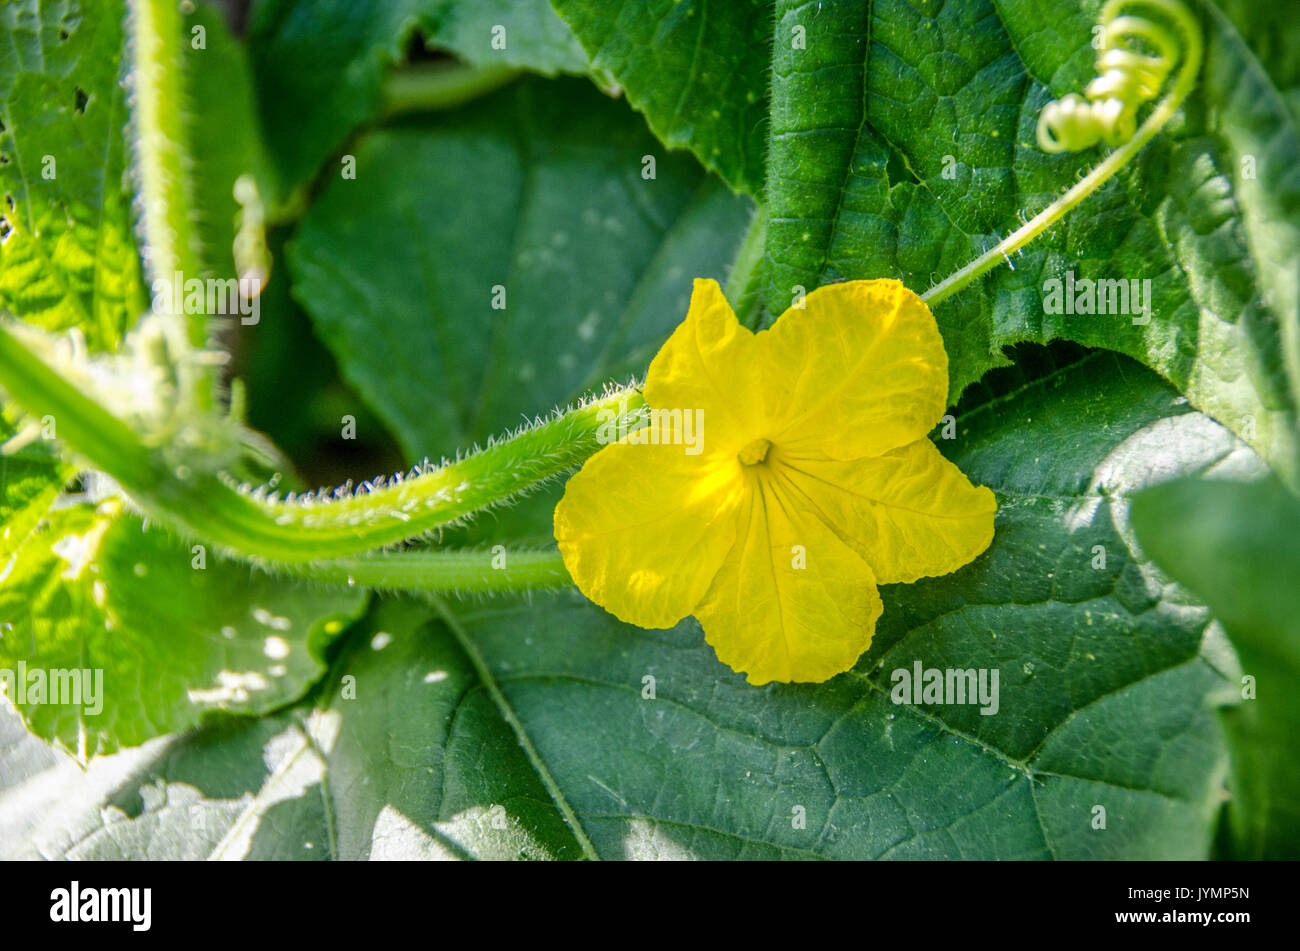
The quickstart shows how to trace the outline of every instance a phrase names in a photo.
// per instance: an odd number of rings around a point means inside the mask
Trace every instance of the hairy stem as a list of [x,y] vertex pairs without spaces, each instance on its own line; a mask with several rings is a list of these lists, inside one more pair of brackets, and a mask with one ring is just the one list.
[[[181,16],[175,0],[131,0],[128,21],[132,74],[135,173],[138,179],[141,230],[146,267],[151,281],[163,280],[170,284],[177,272],[188,278],[200,278],[201,268],[198,239],[194,226],[190,161],[183,118],[184,84],[181,48]],[[214,391],[211,367],[193,359],[193,352],[207,346],[207,325],[202,315],[186,318],[178,301],[172,304],[175,313],[164,315],[166,336],[182,400],[200,411],[213,406]]]
[[618,414],[626,413],[640,425],[641,394],[626,390],[570,411],[453,463],[414,470],[410,476],[363,486],[353,495],[337,492],[279,499],[238,487],[222,475],[163,480],[143,504],[162,508],[163,514],[190,532],[245,555],[272,562],[295,563],[333,559],[398,543],[459,521],[476,512],[504,502],[578,466],[601,447],[600,428]]
[[161,450],[146,446],[127,425],[73,387],[0,324],[0,385],[32,416],[55,415],[61,439],[94,467],[112,476],[145,513],[190,535],[259,562],[294,564],[340,558],[391,545],[457,522],[477,511],[497,505],[581,464],[605,443],[645,424],[644,399],[636,389],[625,389],[568,410],[454,462],[440,466],[422,465],[408,475],[364,485],[358,491],[340,490],[281,498],[237,484],[227,474],[185,466],[169,466]]
[[[131,0],[128,21],[132,67],[130,79],[133,97],[134,160],[139,192],[140,226],[145,263],[151,284],[159,279],[170,285],[175,274],[199,279],[202,269],[193,205],[191,164],[184,125],[184,82],[181,46],[182,23],[178,4],[172,0]],[[203,314],[186,317],[180,301],[172,301],[173,313],[162,315],[170,357],[183,405],[202,411],[213,407],[215,390],[212,367],[194,359],[194,353],[207,346],[207,325]]]

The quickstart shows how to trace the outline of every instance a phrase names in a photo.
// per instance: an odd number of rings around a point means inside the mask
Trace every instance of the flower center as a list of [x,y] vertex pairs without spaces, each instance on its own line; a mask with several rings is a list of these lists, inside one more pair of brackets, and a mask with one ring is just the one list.
[[763,438],[753,440],[738,453],[738,459],[743,465],[752,466],[764,462],[771,447],[771,442]]

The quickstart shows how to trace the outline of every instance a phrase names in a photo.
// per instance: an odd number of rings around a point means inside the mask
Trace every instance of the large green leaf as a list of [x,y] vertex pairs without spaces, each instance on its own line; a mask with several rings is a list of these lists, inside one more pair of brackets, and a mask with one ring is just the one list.
[[[821,686],[750,687],[715,660],[693,621],[668,632],[639,631],[564,595],[545,605],[471,608],[448,620],[480,647],[503,692],[599,853],[612,856],[691,854],[712,857],[1192,857],[1205,855],[1225,765],[1210,702],[1225,684],[1220,668],[1232,663],[1201,609],[1133,554],[1125,496],[1159,472],[1197,470],[1230,459],[1240,444],[1133,365],[1103,354],[970,402],[957,417],[960,433],[950,454],[974,480],[993,486],[1001,504],[994,544],[977,562],[952,576],[884,590],[885,612],[876,644],[852,672]],[[974,706],[896,706],[890,698],[892,672],[919,661],[927,667],[1000,669],[1001,701],[997,715],[983,717]],[[1106,808],[1106,829],[1093,829],[1093,808]],[[655,677],[656,700],[643,699],[645,676]],[[806,812],[806,829],[792,823],[797,805]],[[1105,567],[1095,568],[1098,544],[1106,553]]]
[[[771,17],[708,16],[719,5],[697,0],[671,5],[652,0],[624,4],[615,19],[601,0],[558,0],[557,7],[592,54],[620,80],[669,142],[686,141],[705,162],[713,162],[716,137],[740,148],[756,112],[769,120],[765,199],[769,219],[764,258],[765,306],[778,315],[804,290],[841,278],[899,277],[919,292],[965,264],[1052,200],[1101,154],[1047,156],[1034,143],[1038,113],[1050,98],[1082,90],[1096,69],[1090,39],[1101,0],[1086,0],[1075,9],[1040,0],[996,0],[920,5],[901,0],[851,0],[827,5],[784,0],[764,4]],[[1158,371],[1202,409],[1253,444],[1291,484],[1300,484],[1300,327],[1296,261],[1300,254],[1300,136],[1278,83],[1290,84],[1293,70],[1275,81],[1242,41],[1229,17],[1202,4],[1207,53],[1200,80],[1179,121],[1120,176],[1012,263],[936,310],[951,360],[952,397],[1004,359],[1001,348],[1010,343],[1064,338],[1125,353]],[[1046,314],[1046,282],[1072,271],[1080,279],[1150,280],[1153,300],[1150,323],[1134,324],[1131,316]],[[678,80],[656,80],[653,64],[682,61],[698,50],[705,70],[725,67],[732,81],[688,84],[666,117],[649,91],[671,91]],[[771,45],[753,41],[754,22],[774,22]],[[677,24],[709,21],[706,43]],[[714,122],[693,121],[708,108]]]
[[488,5],[470,0],[375,0],[361,4],[352,0],[256,0],[249,27],[250,46],[268,144],[290,189],[313,175],[325,157],[345,141],[355,126],[371,119],[379,108],[384,77],[393,64],[400,61],[413,32],[419,32],[430,46],[452,52],[466,62],[482,67],[499,66],[533,70],[548,75],[585,72],[586,62],[575,39],[544,0],[502,0]]
[[[453,451],[555,407],[615,373],[639,371],[685,312],[692,276],[723,276],[751,206],[706,176],[689,157],[666,155],[624,104],[604,98],[583,80],[525,81],[445,117],[377,131],[357,143],[357,179],[333,182],[305,217],[289,252],[295,291],[338,359],[344,374],[393,429],[413,460]],[[644,155],[656,157],[654,178],[643,177]]]
[[[393,607],[356,634],[316,702],[288,719],[193,733],[115,782],[22,824],[27,844],[9,842],[6,852],[110,856],[139,855],[142,841],[226,856],[596,854],[604,857],[1195,858],[1207,855],[1227,764],[1214,707],[1232,695],[1239,669],[1207,610],[1138,556],[1127,520],[1130,492],[1182,472],[1259,472],[1258,458],[1148,371],[1114,355],[1034,352],[975,391],[957,414],[958,438],[940,443],[973,479],[994,486],[1000,502],[997,533],[989,552],[955,575],[884,589],[886,609],[876,643],[853,671],[822,685],[749,686],[716,660],[693,620],[663,632],[627,627],[573,593],[441,606],[438,621],[420,626],[412,609]],[[893,703],[892,672],[920,662],[927,668],[998,669],[999,711],[987,717],[970,705]],[[154,830],[183,818],[178,805],[205,815],[203,832],[166,837]],[[5,797],[19,803],[41,784],[39,774]],[[105,797],[131,815],[94,810]],[[353,674],[356,701],[338,699]]]
[[577,843],[504,719],[480,684],[470,655],[428,623],[428,609],[390,600],[353,634],[317,703],[258,721],[224,721],[187,736],[96,760],[79,780],[58,755],[28,746],[13,756],[14,782],[0,784],[0,855],[7,857],[340,859],[493,858],[563,858],[581,855]]
[[1286,99],[1294,115],[1300,120],[1300,56],[1295,55],[1300,46],[1300,19],[1293,17],[1278,17],[1260,16],[1259,7],[1250,0],[1215,0],[1216,4],[1232,22],[1250,49],[1259,59]]
[[120,131],[127,118],[126,96],[122,83],[122,3],[106,0],[88,12],[83,5],[19,0],[0,6],[0,252],[0,308],[53,330],[79,326],[93,347],[110,348],[147,305],[131,228],[130,196],[125,179],[126,143]]
[[631,105],[644,113],[652,130],[667,146],[691,148],[702,163],[734,188],[759,198],[763,193],[768,132],[767,97],[770,80],[768,53],[772,44],[772,0],[637,0],[616,4],[592,0],[553,0],[556,10],[565,18],[589,55],[593,67],[607,71],[619,80]]
[[[24,546],[21,559],[10,563],[0,589],[0,665],[29,687],[9,694],[33,731],[85,756],[140,743],[157,735],[190,727],[212,711],[263,713],[297,700],[324,673],[323,650],[364,607],[362,591],[322,592],[272,578],[241,565],[224,562],[202,548],[179,543],[157,528],[142,533],[140,520],[117,513],[120,503],[69,503],[50,511]],[[55,671],[87,671],[76,694],[54,695]],[[45,685],[41,696],[32,692],[37,681]]]
[[1182,480],[1145,491],[1134,503],[1134,523],[1141,545],[1159,564],[1203,598],[1226,627],[1250,681],[1243,680],[1244,703],[1224,711],[1233,768],[1233,795],[1229,809],[1233,858],[1300,858],[1300,761],[1288,753],[1300,728],[1300,701],[1296,689],[1300,673],[1300,502],[1273,479],[1255,483]]

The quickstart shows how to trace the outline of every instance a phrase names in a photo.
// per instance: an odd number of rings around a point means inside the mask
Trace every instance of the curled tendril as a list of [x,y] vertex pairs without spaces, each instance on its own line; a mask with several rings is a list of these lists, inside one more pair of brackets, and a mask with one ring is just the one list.
[[[1176,0],[1108,0],[1099,17],[1102,43],[1097,56],[1097,76],[1085,89],[1086,98],[1072,93],[1044,107],[1037,128],[1037,142],[1043,151],[1053,153],[1084,150],[1100,143],[1117,147],[1135,136],[1138,109],[1158,95],[1174,66],[1184,54],[1184,41],[1195,43],[1195,34],[1186,30],[1190,18],[1184,6]],[[1139,5],[1162,13],[1165,20],[1177,24],[1180,29],[1170,30],[1168,23],[1131,13],[1120,15],[1122,9]]]

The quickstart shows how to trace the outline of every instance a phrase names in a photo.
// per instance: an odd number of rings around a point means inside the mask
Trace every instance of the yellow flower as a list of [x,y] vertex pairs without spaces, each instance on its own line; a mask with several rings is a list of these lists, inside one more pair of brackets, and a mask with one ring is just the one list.
[[[696,280],[688,314],[650,365],[644,393],[660,424],[601,449],[569,482],[554,517],[555,532],[565,564],[582,593],[624,621],[648,628],[670,627],[689,615],[697,617],[720,660],[758,684],[774,681],[820,682],[850,668],[869,645],[883,608],[876,586],[950,573],[979,555],[991,542],[996,504],[991,490],[973,485],[926,437],[945,412],[948,362],[934,318],[922,300],[895,280],[853,281],[819,288],[757,335],[740,325],[715,281]],[[696,420],[694,453],[680,436]]]

